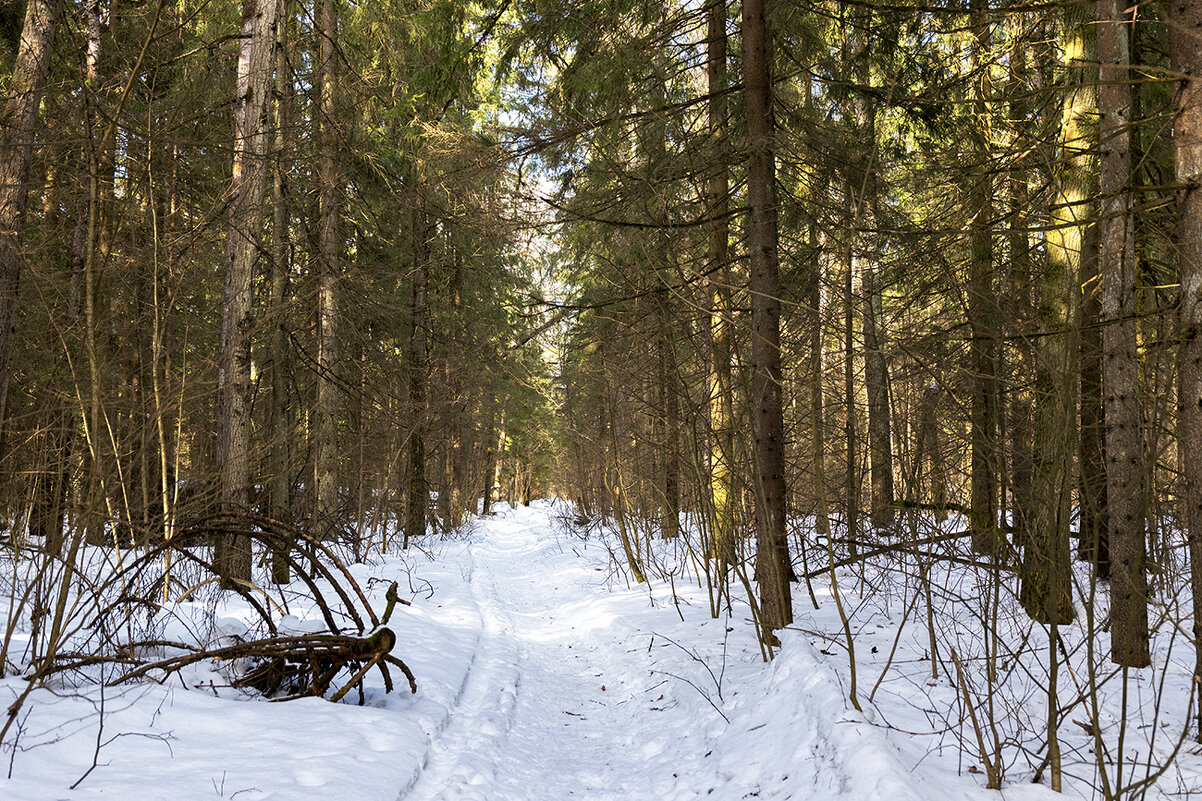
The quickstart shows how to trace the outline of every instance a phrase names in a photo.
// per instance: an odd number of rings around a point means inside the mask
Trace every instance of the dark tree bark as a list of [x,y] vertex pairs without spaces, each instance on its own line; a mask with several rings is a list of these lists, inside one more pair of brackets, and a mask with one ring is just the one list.
[[1066,13],[1063,38],[1063,73],[1065,83],[1057,142],[1059,156],[1054,177],[1054,194],[1049,210],[1051,225],[1046,235],[1047,273],[1039,288],[1039,327],[1050,334],[1040,337],[1036,362],[1031,500],[1021,568],[1020,600],[1031,617],[1045,623],[1067,623],[1073,619],[1069,533],[1077,435],[1078,324],[1082,251],[1092,179],[1086,123],[1093,110],[1083,71],[1089,61],[1084,23]]
[[995,554],[999,545],[997,525],[998,490],[997,403],[996,293],[994,289],[992,219],[993,213],[993,181],[990,162],[990,116],[989,99],[992,93],[989,77],[990,29],[989,15],[985,0],[973,0],[971,14],[973,34],[972,54],[974,79],[972,83],[971,98],[975,116],[974,147],[981,169],[973,178],[968,295],[968,314],[971,333],[970,362],[973,373],[971,404],[971,542],[974,553]]
[[[870,496],[870,521],[875,529],[889,529],[895,521],[891,407],[889,393],[889,372],[885,349],[887,332],[884,323],[884,297],[878,272],[879,241],[874,232],[878,211],[876,104],[865,92],[854,98],[854,111],[859,147],[863,148],[852,188],[856,193],[851,234],[861,243],[852,245],[853,262],[860,277],[863,300],[861,319],[863,337],[864,383],[867,404],[866,433],[869,460]],[[859,23],[852,30],[852,51],[859,82],[866,88],[871,82],[868,33],[872,19],[871,11],[861,10]]]
[[779,269],[771,71],[769,52],[770,37],[765,16],[764,0],[745,0],[742,11],[742,37],[748,137],[748,243],[750,267],[751,337],[751,402],[756,455],[755,488],[757,515],[757,576],[760,586],[760,610],[763,629],[768,635],[792,622],[790,567],[786,536],[783,423],[781,390]]
[[412,228],[414,256],[414,272],[412,280],[410,341],[408,354],[409,392],[410,407],[413,421],[408,443],[409,482],[406,520],[403,545],[407,548],[411,539],[423,537],[426,531],[428,498],[428,490],[425,469],[426,450],[425,450],[428,366],[427,361],[427,267],[430,232],[423,201],[418,199],[419,206],[414,210]]
[[665,302],[660,309],[664,319],[663,332],[658,343],[659,383],[660,404],[663,416],[663,467],[660,517],[662,537],[666,539],[677,538],[680,532],[680,401],[676,385],[677,377],[677,363],[672,335],[672,314]]
[[[455,528],[463,521],[467,493],[464,479],[467,473],[466,456],[469,449],[466,423],[470,420],[464,390],[464,379],[455,360],[447,359],[447,384],[451,394],[449,409],[449,451],[448,502],[449,516],[443,524],[448,528]],[[463,334],[470,326],[463,313],[464,269],[462,250],[456,248],[454,256],[455,264],[452,282],[452,317],[456,330]],[[459,347],[472,347],[470,336]]]
[[1129,78],[1129,14],[1118,0],[1097,0],[1101,169],[1100,268],[1102,283],[1102,318],[1106,483],[1106,499],[1113,556],[1111,588],[1111,660],[1117,664],[1136,668],[1150,665],[1145,554],[1144,465],[1138,385],[1138,350],[1136,312],[1136,263],[1131,188],[1131,132],[1132,88]]
[[[1002,441],[1008,444],[1009,507],[1015,532],[1014,543],[1019,546],[1028,539],[1028,519],[1031,507],[1033,408],[1027,385],[1033,383],[1035,355],[1033,339],[1019,336],[1015,340],[1004,396],[1007,400],[1005,413],[1007,435]],[[1029,212],[1029,159],[1021,156],[1013,161],[1008,177],[1007,210],[1010,221],[1008,237],[1009,262],[1003,306],[1014,330],[1022,333],[1034,330],[1036,325],[1032,302],[1031,245],[1027,229]],[[1025,14],[1013,14],[1008,19],[1009,35],[1014,44],[1010,52],[1008,89],[1010,118],[1013,122],[1012,143],[1020,142],[1028,136],[1030,105],[1026,97],[1028,77],[1026,45],[1021,41],[1021,32],[1027,23]]]
[[315,489],[314,530],[321,536],[327,536],[338,521],[337,420],[338,411],[336,377],[338,366],[337,296],[341,270],[342,247],[340,228],[341,213],[339,151],[343,144],[340,139],[335,105],[338,13],[335,0],[321,0],[318,7],[318,23],[320,42],[320,65],[317,72],[319,108],[318,241],[320,271],[318,281],[318,333],[316,391],[313,410],[314,426],[314,463]]
[[[288,161],[290,157],[294,101],[292,80],[287,57],[288,25],[289,14],[286,5],[277,30],[275,154],[272,175],[273,197],[270,289],[268,309],[271,391],[268,427],[269,448],[268,489],[269,517],[291,525],[290,427],[288,377],[288,325],[286,309],[290,267],[290,210],[287,181]],[[291,579],[287,555],[280,547],[272,555],[272,581],[284,584]]]
[[1103,346],[1102,283],[1105,279],[1099,272],[1098,225],[1090,225],[1083,243],[1080,356],[1080,425],[1078,498],[1079,502],[1079,559],[1095,564],[1098,577],[1108,577],[1110,572],[1104,408],[1103,397]]
[[879,530],[889,529],[895,521],[893,459],[890,411],[888,367],[884,349],[883,296],[876,266],[867,262],[863,265],[862,284],[864,299],[863,326],[865,370],[865,386],[867,397],[867,434],[871,488],[871,504],[870,517],[873,527]]
[[712,549],[722,577],[735,559],[732,485],[733,425],[733,390],[731,368],[732,335],[730,322],[731,306],[728,206],[729,172],[725,155],[727,144],[727,10],[725,0],[717,0],[709,6],[707,52],[708,124],[716,156],[713,171],[709,179],[707,203],[711,220],[708,239],[707,268],[709,295],[709,320],[711,340],[709,387],[709,492],[713,518],[711,525]]

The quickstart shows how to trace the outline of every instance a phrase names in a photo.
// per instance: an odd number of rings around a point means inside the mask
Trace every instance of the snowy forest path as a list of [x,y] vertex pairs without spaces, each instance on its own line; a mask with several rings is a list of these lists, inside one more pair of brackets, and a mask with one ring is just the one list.
[[578,559],[567,544],[552,533],[547,510],[516,509],[505,516],[486,519],[472,538],[470,588],[480,616],[481,634],[466,677],[443,730],[435,734],[425,768],[400,801],[531,801],[584,798],[602,801],[648,797],[671,798],[675,784],[664,733],[689,726],[689,720],[666,721],[673,711],[654,706],[657,693],[662,701],[662,683],[648,672],[646,638],[633,639],[613,627],[620,605],[607,588],[607,577],[589,560]]
[[520,678],[519,653],[511,635],[513,625],[499,601],[493,576],[486,566],[482,570],[474,545],[469,555],[470,573],[467,580],[479,622],[480,632],[471,661],[444,729],[436,734],[423,769],[412,788],[400,795],[404,801],[454,801],[488,797],[489,781],[501,757],[504,739],[511,724]]

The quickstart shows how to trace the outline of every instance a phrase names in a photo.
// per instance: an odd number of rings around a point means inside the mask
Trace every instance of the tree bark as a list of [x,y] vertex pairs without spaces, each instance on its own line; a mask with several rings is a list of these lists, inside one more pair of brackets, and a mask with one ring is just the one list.
[[411,327],[408,357],[409,391],[412,425],[409,440],[409,483],[404,543],[406,549],[411,539],[423,537],[426,533],[428,492],[425,470],[425,440],[427,393],[427,270],[429,229],[423,200],[418,198],[418,207],[414,210],[412,228],[414,256],[411,303]]
[[862,288],[864,296],[863,326],[865,371],[865,388],[867,396],[867,434],[871,488],[871,502],[870,519],[874,528],[884,530],[891,528],[895,520],[892,436],[891,431],[888,367],[884,349],[883,296],[875,265],[866,259],[862,266]]
[[[290,210],[287,181],[288,160],[291,152],[292,118],[294,103],[292,80],[287,57],[289,13],[286,6],[277,30],[275,154],[273,166],[272,255],[268,317],[269,325],[271,396],[267,436],[269,440],[268,494],[269,516],[286,524],[292,524],[291,503],[289,397],[287,374],[288,360],[288,325],[286,309],[290,267]],[[272,581],[286,584],[290,579],[287,555],[281,548],[272,554]]]
[[[455,359],[447,359],[448,387],[451,392],[449,430],[449,506],[450,516],[444,523],[449,529],[457,528],[464,519],[466,488],[466,455],[469,449],[466,423],[469,419],[465,395],[464,378]],[[456,247],[454,256],[455,264],[452,285],[452,317],[455,328],[465,338],[460,347],[473,348],[472,337],[467,333],[470,325],[463,312],[464,262],[462,251]]]
[[757,560],[756,571],[760,586],[760,611],[762,628],[770,640],[775,637],[770,633],[792,623],[790,561],[787,547],[783,445],[779,319],[780,313],[777,214],[775,190],[774,125],[771,88],[770,39],[763,0],[745,0],[742,10],[742,36],[748,141],[748,242],[750,269],[751,337],[751,401],[756,454]]
[[338,13],[335,0],[321,0],[318,7],[318,23],[320,42],[320,65],[317,73],[318,81],[319,113],[318,240],[320,272],[318,283],[318,338],[314,409],[314,465],[315,487],[314,532],[327,537],[338,522],[337,420],[338,408],[336,377],[338,366],[337,295],[341,269],[339,149],[342,145],[339,137],[335,104]]
[[1094,111],[1083,71],[1087,61],[1085,26],[1070,15],[1065,22],[1063,62],[1065,85],[1057,147],[1059,156],[1054,175],[1054,197],[1049,212],[1050,224],[1047,236],[1048,272],[1041,286],[1039,321],[1043,335],[1038,348],[1034,394],[1034,445],[1029,526],[1021,568],[1020,600],[1030,616],[1044,623],[1067,623],[1073,619],[1069,546],[1069,534],[1077,429],[1078,323],[1082,250],[1091,180],[1086,131],[1086,118]]
[[[1027,158],[1019,157],[1012,164],[1008,177],[1009,257],[1005,307],[1013,331],[1021,333],[1016,339],[1005,390],[1008,452],[1008,469],[1010,493],[1008,508],[1013,522],[1015,544],[1020,545],[1028,539],[1028,516],[1031,509],[1030,493],[1032,470],[1033,405],[1027,386],[1033,384],[1035,355],[1033,338],[1020,336],[1036,327],[1032,305],[1031,251],[1033,247],[1029,232],[1029,164]],[[1013,44],[1009,62],[1009,116],[1011,122],[1010,145],[1013,150],[1028,137],[1030,106],[1026,99],[1028,76],[1025,44],[1020,37],[1026,23],[1026,14],[1013,14],[1008,19],[1009,35]]]
[[1079,559],[1095,564],[1098,577],[1107,577],[1110,573],[1107,485],[1105,415],[1103,396],[1103,337],[1102,284],[1106,279],[1099,271],[1098,224],[1088,227],[1083,244],[1080,355],[1080,428],[1078,497],[1079,509]]
[[80,191],[84,217],[78,252],[83,279],[83,300],[85,324],[85,344],[89,375],[89,400],[84,436],[89,450],[85,501],[87,540],[91,545],[106,544],[105,520],[108,514],[106,479],[108,447],[100,434],[101,408],[104,391],[104,373],[101,368],[107,357],[104,339],[99,326],[98,309],[101,305],[101,275],[111,247],[111,201],[113,196],[115,159],[110,150],[117,121],[113,119],[106,130],[101,128],[102,113],[99,108],[100,80],[99,69],[103,28],[101,0],[87,0],[84,5],[86,30],[84,97],[86,183]]
[[[1199,296],[1202,291],[1202,4],[1196,0],[1172,0],[1168,5],[1171,70],[1180,77],[1173,91],[1174,126],[1173,135],[1177,189],[1177,241],[1180,282],[1180,337],[1178,448],[1183,454],[1184,482],[1181,511],[1186,527],[1191,563],[1190,571],[1193,602],[1193,630],[1196,653],[1195,675],[1202,675],[1202,459],[1197,458],[1202,451],[1202,303]],[[1202,708],[1200,704],[1198,741],[1202,743]]]
[[[874,529],[889,529],[895,521],[892,431],[890,418],[889,375],[885,351],[884,300],[877,265],[878,240],[875,233],[878,198],[876,168],[877,156],[876,107],[866,94],[861,93],[854,98],[854,116],[861,150],[852,188],[857,192],[852,235],[857,241],[852,248],[852,258],[856,261],[861,281],[862,299],[861,315],[867,419],[866,434],[869,460],[870,500],[869,518]],[[868,37],[872,19],[871,12],[863,9],[860,21],[852,31],[852,51],[859,83],[866,88],[871,84]]]
[[[822,299],[822,263],[816,223],[810,222],[808,233],[811,256],[805,306],[805,317],[809,332],[810,365],[811,373],[809,389],[810,402],[811,454],[816,497],[815,534],[830,537],[830,518],[826,484],[825,455],[825,417],[823,391],[824,365]],[[809,84],[807,80],[807,97]]]
[[663,317],[663,332],[658,342],[659,382],[660,404],[663,416],[663,439],[662,443],[663,467],[660,518],[662,537],[666,539],[677,538],[680,532],[680,430],[679,397],[677,393],[677,363],[672,335],[672,316],[669,306],[666,302],[661,305],[661,313]]
[[1132,88],[1129,79],[1129,16],[1120,0],[1097,0],[1097,43],[1100,68],[1099,82],[1101,234],[1102,324],[1107,505],[1113,558],[1111,588],[1111,660],[1117,664],[1136,668],[1150,665],[1145,554],[1144,465],[1138,383],[1138,353],[1136,311],[1136,266],[1131,188],[1131,132]]
[[56,25],[61,9],[61,0],[29,0],[11,81],[0,121],[0,432],[4,428],[7,395],[11,372],[10,363],[16,324],[16,308],[23,257],[23,236],[34,142],[38,125],[40,102],[48,74]]
[[[273,69],[274,31],[280,0],[245,0],[243,7],[243,22],[236,83],[233,169],[225,254],[225,275],[219,375],[218,463],[220,467],[219,506],[223,513],[242,513],[249,506],[250,470],[250,426],[252,295],[255,257],[261,240],[266,166],[267,137],[264,115]],[[227,534],[218,538],[214,562],[226,585],[251,579],[250,539],[245,535]]]
[[708,123],[715,155],[713,172],[709,178],[707,203],[711,219],[708,242],[707,267],[709,298],[709,321],[711,340],[709,388],[709,492],[713,518],[711,523],[712,555],[718,562],[719,573],[723,576],[735,559],[732,485],[733,425],[733,389],[731,369],[732,338],[730,321],[731,309],[728,206],[729,174],[725,152],[727,144],[727,9],[725,0],[714,0],[708,11],[708,51],[707,55]]
[[970,231],[970,257],[968,291],[968,315],[971,334],[970,363],[973,372],[971,406],[971,509],[970,524],[972,550],[977,553],[994,554],[999,546],[997,525],[998,483],[996,347],[995,313],[996,295],[993,285],[993,245],[992,240],[993,186],[990,143],[989,98],[992,94],[989,77],[990,30],[989,13],[985,0],[973,0],[971,13],[973,34],[972,49],[973,78],[971,95],[975,119],[974,146],[981,171],[974,175]]

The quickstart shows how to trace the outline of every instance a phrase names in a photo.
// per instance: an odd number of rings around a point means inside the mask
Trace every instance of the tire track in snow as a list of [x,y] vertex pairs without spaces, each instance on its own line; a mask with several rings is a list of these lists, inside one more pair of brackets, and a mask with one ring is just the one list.
[[473,549],[469,582],[473,603],[481,621],[481,633],[463,681],[442,726],[435,732],[422,769],[409,787],[402,790],[398,801],[486,801],[506,736],[512,724],[520,679],[519,657],[509,638],[513,626],[501,611],[491,575],[481,576],[482,571]]
[[689,748],[687,731],[699,724],[670,700],[663,705],[666,680],[651,675],[646,634],[612,624],[611,616],[626,606],[595,577],[595,568],[549,540],[550,525],[546,511],[516,510],[505,517],[490,518],[470,547],[470,599],[480,618],[482,631],[460,696],[448,712],[445,731],[435,735],[423,769],[410,790],[401,793],[399,801],[626,801],[647,798],[668,801],[703,798],[678,771]]
[[645,694],[649,683],[643,637],[605,622],[610,594],[595,578],[594,568],[552,542],[550,521],[545,511],[515,510],[515,517],[494,522],[481,555],[487,562],[489,580],[497,582],[491,596],[504,605],[515,647],[520,648],[524,691],[517,702],[513,721],[491,783],[489,801],[631,801],[644,798],[670,801],[682,797],[664,755],[657,722],[640,715],[636,708],[657,696]]

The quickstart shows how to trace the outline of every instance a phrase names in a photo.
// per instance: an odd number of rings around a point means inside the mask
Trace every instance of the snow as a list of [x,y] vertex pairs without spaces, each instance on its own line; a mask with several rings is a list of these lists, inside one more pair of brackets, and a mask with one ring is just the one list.
[[[399,638],[394,652],[415,671],[419,690],[385,693],[379,674],[371,673],[364,707],[351,692],[341,704],[315,698],[276,704],[224,687],[216,667],[195,671],[166,684],[38,689],[21,709],[19,738],[0,752],[0,800],[41,801],[64,798],[187,799],[341,799],[403,801],[532,801],[658,799],[825,799],[915,801],[997,799],[940,715],[954,715],[960,694],[947,676],[928,682],[929,662],[922,661],[925,629],[912,619],[874,703],[858,713],[848,704],[848,665],[828,584],[814,583],[823,610],[812,612],[804,588],[795,588],[799,624],[784,632],[776,659],[763,662],[747,602],[735,595],[731,613],[713,620],[709,600],[681,541],[652,543],[656,564],[681,566],[638,586],[613,564],[604,534],[580,537],[558,520],[568,512],[562,503],[538,502],[481,519],[464,538],[428,543],[429,551],[381,555],[351,570],[379,610],[388,584],[395,579],[413,606],[398,607],[390,623]],[[854,594],[860,583],[849,576],[844,599],[860,632],[862,703],[882,669],[906,607],[905,595]],[[1013,757],[1001,797],[1021,801],[1057,798]],[[222,634],[237,634],[248,612],[233,601],[212,612]],[[314,617],[294,608],[282,624],[288,632],[312,629]],[[22,679],[0,679],[0,705],[23,692]],[[69,789],[93,764],[98,764],[74,791]],[[931,715],[937,699],[947,711]]]

